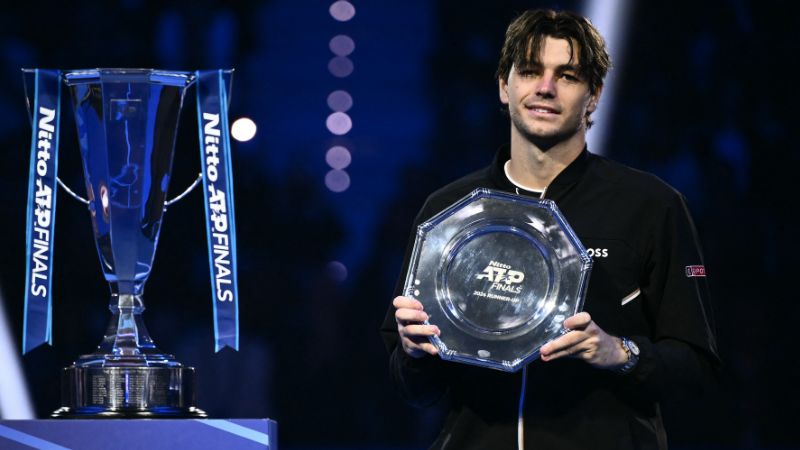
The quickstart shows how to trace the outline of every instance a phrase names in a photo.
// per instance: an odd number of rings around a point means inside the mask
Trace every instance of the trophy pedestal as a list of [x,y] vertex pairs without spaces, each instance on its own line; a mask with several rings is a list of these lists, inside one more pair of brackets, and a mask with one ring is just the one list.
[[240,419],[234,418],[222,419],[104,420],[86,417],[81,420],[0,420],[0,449],[76,449],[87,450],[132,449],[163,450],[191,449],[279,450],[277,421],[266,419]]
[[195,373],[192,367],[87,367],[71,366],[64,369],[62,376],[62,406],[51,415],[55,418],[202,418],[208,417],[205,412],[195,407]]

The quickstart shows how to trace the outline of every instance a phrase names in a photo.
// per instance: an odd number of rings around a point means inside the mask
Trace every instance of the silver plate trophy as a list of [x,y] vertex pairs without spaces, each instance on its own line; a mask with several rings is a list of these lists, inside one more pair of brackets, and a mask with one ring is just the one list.
[[[110,303],[111,319],[101,343],[93,353],[80,356],[62,373],[62,406],[52,416],[68,418],[122,418],[207,417],[196,405],[195,372],[155,346],[142,319],[144,286],[152,267],[167,199],[178,121],[186,89],[197,80],[199,72],[176,72],[145,69],[100,69],[60,72],[35,69],[25,71],[26,84],[34,122],[34,145],[41,161],[32,165],[31,177],[47,173],[45,162],[51,162],[47,150],[57,150],[58,120],[52,119],[57,114],[62,82],[71,94],[88,198],[82,199],[62,185],[71,194],[87,204],[103,273],[111,288]],[[50,339],[50,315],[32,308],[43,308],[38,297],[26,301],[26,352],[30,348],[31,329],[46,330],[45,339]],[[206,125],[204,130],[215,134],[203,142],[207,149],[216,152],[227,132],[227,109],[223,109],[223,122]],[[34,236],[43,236],[42,221],[33,216]],[[43,214],[48,211],[38,203],[28,213]],[[48,92],[42,82],[47,75],[52,81]],[[35,190],[38,199],[42,184],[37,178]],[[34,257],[43,254],[34,241]],[[230,72],[218,71],[221,83]],[[219,222],[220,210],[215,208],[213,217]],[[201,118],[218,116],[200,113]],[[42,107],[49,100],[52,109]],[[34,273],[43,263],[36,262]],[[181,197],[199,183],[199,179]],[[219,101],[226,104],[224,94]]]
[[562,321],[581,310],[592,264],[592,260],[553,202],[484,189],[477,189],[470,194],[419,226],[405,285],[405,295],[419,299],[429,317],[428,323],[439,327],[441,334],[430,341],[438,347],[440,358],[506,371],[515,371],[538,357],[540,347],[564,332]]

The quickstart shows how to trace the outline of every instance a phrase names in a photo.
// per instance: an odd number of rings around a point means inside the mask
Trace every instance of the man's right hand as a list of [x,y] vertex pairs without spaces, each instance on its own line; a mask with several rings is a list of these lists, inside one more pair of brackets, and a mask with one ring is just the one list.
[[437,347],[430,342],[428,337],[441,334],[439,328],[434,325],[424,325],[423,322],[428,320],[428,316],[423,310],[423,306],[419,301],[409,297],[399,296],[393,300],[393,305],[396,309],[395,316],[403,350],[410,356],[416,358],[420,358],[426,355],[436,355],[438,351]]

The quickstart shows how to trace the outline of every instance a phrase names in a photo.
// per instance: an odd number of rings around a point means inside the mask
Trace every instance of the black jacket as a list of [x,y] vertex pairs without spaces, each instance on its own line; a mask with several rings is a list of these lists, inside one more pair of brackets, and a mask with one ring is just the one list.
[[[682,195],[656,177],[584,151],[547,188],[543,197],[554,200],[586,249],[593,249],[594,261],[584,307],[598,325],[611,335],[630,337],[641,349],[640,361],[632,372],[626,375],[594,368],[579,360],[561,359],[547,363],[537,360],[529,365],[524,414],[525,447],[532,449],[665,449],[666,439],[658,404],[667,387],[689,386],[708,375],[718,363],[706,278],[686,267],[704,265],[694,226]],[[436,357],[410,358],[399,345],[393,307],[389,308],[381,331],[389,351],[392,376],[403,398],[419,406],[431,404],[446,396],[450,408],[443,430],[431,448],[516,450],[518,411],[522,371],[513,374],[444,361]],[[508,148],[500,149],[492,165],[452,183],[430,195],[416,219],[414,228],[478,187],[521,193],[506,177],[502,166],[510,157]],[[394,295],[400,295],[414,240],[413,231]],[[639,289],[641,294],[629,299]]]

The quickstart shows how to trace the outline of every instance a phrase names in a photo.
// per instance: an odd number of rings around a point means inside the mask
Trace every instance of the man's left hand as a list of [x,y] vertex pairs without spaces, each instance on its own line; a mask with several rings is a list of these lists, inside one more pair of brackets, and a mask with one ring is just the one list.
[[570,357],[584,360],[594,367],[613,370],[621,367],[627,362],[628,356],[621,343],[621,339],[608,334],[595,323],[587,312],[582,312],[568,318],[563,322],[563,326],[570,331],[564,335],[542,346],[540,350],[541,359],[546,362],[565,357]]

